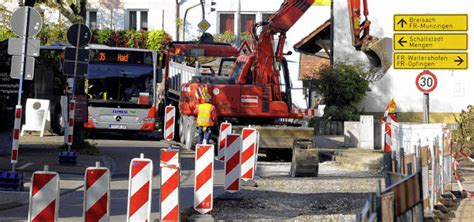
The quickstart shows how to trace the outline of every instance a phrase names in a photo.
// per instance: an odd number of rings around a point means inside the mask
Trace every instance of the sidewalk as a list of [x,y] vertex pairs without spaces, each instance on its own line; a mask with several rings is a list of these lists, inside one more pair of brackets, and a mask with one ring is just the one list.
[[[463,222],[474,221],[474,197],[468,197],[463,199],[462,199],[455,213],[455,218],[451,221],[456,222]],[[460,173],[461,171],[465,180],[462,183],[463,188],[467,190],[471,195],[474,194],[474,168],[466,168],[460,167]],[[454,185],[457,189],[458,185]]]
[[[83,175],[87,167],[95,166],[95,162],[98,161],[104,166],[110,167],[109,161],[104,156],[99,156],[79,155],[77,166],[60,166],[58,160],[58,154],[59,152],[57,148],[63,144],[63,137],[59,136],[52,136],[47,134],[42,138],[36,135],[26,135],[20,138],[19,160],[16,166],[17,171],[24,172],[24,190],[18,192],[0,191],[0,211],[28,204],[28,197],[32,172],[36,171],[43,170],[44,165],[49,165],[49,170],[59,173],[61,181],[60,183],[61,195],[69,193],[83,187]],[[0,171],[11,171],[10,156],[0,155]]]

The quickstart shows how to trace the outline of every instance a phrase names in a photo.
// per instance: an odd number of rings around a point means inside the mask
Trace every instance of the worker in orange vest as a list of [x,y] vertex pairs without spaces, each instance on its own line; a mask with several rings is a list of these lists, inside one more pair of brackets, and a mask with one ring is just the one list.
[[197,123],[198,139],[198,144],[203,144],[203,139],[205,139],[206,143],[209,143],[209,139],[211,134],[211,128],[215,125],[217,118],[217,114],[215,108],[210,102],[211,98],[210,99],[210,95],[205,95],[202,100],[200,104],[195,108],[194,113],[197,117],[196,119]]

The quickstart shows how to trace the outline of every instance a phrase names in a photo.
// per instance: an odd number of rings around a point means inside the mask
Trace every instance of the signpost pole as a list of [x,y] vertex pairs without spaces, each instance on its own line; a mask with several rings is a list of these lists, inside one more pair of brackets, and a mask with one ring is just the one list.
[[[21,59],[20,75],[19,82],[19,87],[17,105],[21,106],[22,93],[23,83],[24,73],[26,69],[26,64],[27,48],[28,40],[29,20],[30,8],[26,7],[25,13],[24,15],[26,19],[25,18],[24,30],[22,38],[22,51],[23,53]],[[12,172],[15,172],[15,168],[16,164],[12,162]],[[12,143],[12,151],[13,149],[14,143]],[[20,117],[20,123],[21,121],[21,115]],[[16,129],[12,130],[15,131],[15,130]]]
[[[78,56],[80,44],[81,25],[78,25],[77,37],[77,41],[76,45],[75,54],[74,67],[72,85],[71,100],[74,100],[75,98],[75,94],[76,86],[75,88],[76,83],[77,73]],[[68,152],[71,152],[71,145],[68,144]],[[68,130],[71,130],[70,127],[72,128],[75,126],[69,126],[69,123],[68,125]],[[68,117],[71,118],[75,118],[73,115],[72,117]],[[74,139],[73,140],[74,142]]]
[[428,124],[429,122],[429,93],[424,93],[423,98],[423,122],[424,124]]

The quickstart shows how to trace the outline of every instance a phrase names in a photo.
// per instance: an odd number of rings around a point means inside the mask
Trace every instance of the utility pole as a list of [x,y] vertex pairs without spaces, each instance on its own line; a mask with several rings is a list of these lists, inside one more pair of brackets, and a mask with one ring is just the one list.
[[237,3],[237,14],[236,18],[237,22],[237,26],[236,39],[235,43],[238,48],[241,44],[241,0],[238,0]]
[[179,41],[179,36],[180,38],[179,31],[179,27],[180,29],[178,21],[180,18],[180,10],[181,2],[178,0],[176,0],[176,22],[175,20],[176,26],[176,41]]
[[334,26],[335,28],[334,21],[334,0],[331,0],[331,6],[330,10],[331,16],[330,36],[330,45],[331,43],[330,52],[330,66],[332,67],[334,64]]

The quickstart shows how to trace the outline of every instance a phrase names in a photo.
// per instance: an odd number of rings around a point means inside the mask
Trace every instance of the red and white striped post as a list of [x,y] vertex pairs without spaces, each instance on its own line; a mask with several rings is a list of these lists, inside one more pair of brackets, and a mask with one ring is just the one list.
[[173,140],[174,136],[175,128],[175,107],[171,105],[169,105],[165,107],[165,115],[164,126],[165,124],[164,133],[164,138],[169,141]]
[[393,129],[393,123],[397,121],[397,119],[395,115],[391,113],[390,113],[385,117],[384,126],[384,152],[387,153],[391,153],[393,146],[392,131],[393,133],[392,127]]
[[239,134],[228,134],[226,139],[225,160],[225,180],[224,187],[225,191],[232,193],[240,191],[240,184],[241,168],[240,164],[241,154],[241,138]]
[[88,167],[85,171],[84,188],[85,186],[84,193],[83,216],[85,222],[98,222],[109,221],[110,197],[110,172],[108,168],[104,167],[100,167],[100,162],[96,162],[96,167]]
[[44,167],[44,171],[37,171],[33,173],[32,178],[31,187],[29,197],[29,202],[28,221],[32,222],[36,222],[49,221],[54,222],[58,220],[59,198],[59,175],[55,172],[50,172],[47,165]]
[[204,214],[212,210],[213,206],[213,179],[214,157],[214,146],[206,144],[196,144],[195,167],[195,174],[194,197],[194,208],[198,213]]
[[256,153],[257,131],[253,128],[248,127],[250,128],[243,128],[242,133],[242,144],[241,167],[241,176],[244,181],[248,181],[253,179],[255,170],[256,162],[256,161],[255,157]]
[[160,164],[161,171],[160,176],[161,185],[160,194],[160,204],[161,214],[160,219],[163,221],[179,221],[179,192],[180,176],[180,172],[179,149],[161,149]]
[[130,164],[129,181],[127,213],[127,222],[132,221],[150,221],[151,205],[152,183],[153,169],[153,165],[152,160],[145,158],[143,154],[140,154],[140,158],[136,158],[132,159]]
[[75,100],[71,100],[69,103],[69,109],[68,122],[67,135],[67,139],[68,151],[70,151],[70,146],[72,145],[73,139],[74,122],[75,108],[76,105]]
[[255,158],[254,173],[254,178],[255,176],[255,172],[257,169],[258,158],[259,148],[260,135],[258,131],[256,131],[256,149]]
[[225,160],[225,141],[227,137],[227,135],[231,133],[232,131],[232,125],[233,124],[226,122],[221,123],[219,133],[218,153],[217,158],[218,160],[223,161]]
[[13,171],[15,170],[14,167],[15,165],[18,161],[18,157],[19,151],[18,153],[19,147],[19,142],[20,132],[22,113],[22,106],[20,105],[16,105],[15,112],[15,117],[13,133],[12,149],[11,154],[11,162],[13,165]]

